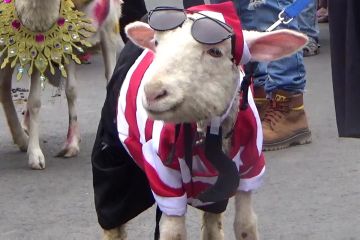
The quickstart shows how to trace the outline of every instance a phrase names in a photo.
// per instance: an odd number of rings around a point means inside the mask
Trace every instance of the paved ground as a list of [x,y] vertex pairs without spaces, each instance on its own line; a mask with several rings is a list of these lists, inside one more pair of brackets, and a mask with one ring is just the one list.
[[[338,139],[336,129],[330,70],[328,25],[321,25],[321,55],[306,59],[308,78],[306,97],[306,108],[313,135],[313,144],[275,152],[267,153],[267,175],[265,184],[255,195],[255,203],[262,239],[269,240],[360,240],[360,156],[359,139]],[[49,85],[44,93],[41,115],[41,145],[47,158],[47,169],[43,171],[33,171],[28,169],[26,155],[17,151],[13,144],[2,112],[0,116],[0,178],[0,240],[99,240],[100,232],[94,210],[90,156],[100,111],[105,95],[105,83],[102,64],[98,56],[91,65],[81,66],[79,76],[79,116],[82,134],[81,153],[77,158],[71,159],[53,158],[66,136],[67,121],[66,102],[63,96],[54,100],[49,96],[55,92]],[[154,220],[154,208],[132,221],[129,227],[129,239],[152,239]],[[189,239],[199,239],[199,213],[191,209],[187,219]],[[233,208],[231,203],[228,210],[225,225],[227,239],[235,239],[232,230],[232,214]]]

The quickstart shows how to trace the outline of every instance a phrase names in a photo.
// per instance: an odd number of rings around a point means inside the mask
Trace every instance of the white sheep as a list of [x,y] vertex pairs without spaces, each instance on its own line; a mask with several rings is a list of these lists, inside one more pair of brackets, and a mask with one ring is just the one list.
[[[181,156],[173,163],[164,162],[162,146],[169,143],[175,134],[170,132],[175,124],[196,123],[198,133],[206,134],[208,126],[213,126],[212,121],[227,112],[226,117],[221,123],[223,138],[222,150],[232,156],[241,174],[241,179],[235,195],[235,211],[234,232],[237,240],[258,240],[257,218],[252,206],[251,191],[259,185],[264,168],[261,150],[262,140],[261,124],[255,106],[251,91],[248,94],[249,108],[240,111],[240,97],[238,90],[242,76],[233,59],[234,50],[230,38],[215,44],[203,44],[194,39],[193,22],[203,17],[203,15],[188,12],[184,22],[173,29],[166,31],[156,31],[146,23],[134,22],[125,27],[130,40],[145,50],[130,69],[125,79],[116,79],[117,75],[114,75],[113,81],[123,81],[118,100],[117,115],[117,131],[122,144],[137,164],[146,174],[156,202],[164,214],[160,229],[160,240],[186,240],[185,218],[186,206],[189,203],[197,207],[207,205],[186,190],[189,183],[196,184],[196,180],[207,182],[206,177],[192,176],[189,167]],[[290,55],[299,50],[308,41],[305,35],[289,30],[280,30],[269,33],[251,32],[244,31],[244,40],[247,44],[239,43],[243,48],[243,60],[246,60],[246,53],[249,49],[252,61],[270,61]],[[224,240],[222,213],[204,212],[202,222],[202,240]],[[125,224],[114,228],[104,230],[104,240],[126,240]],[[97,186],[104,187],[106,179],[98,179],[94,173],[95,203],[99,205],[98,214],[102,215],[101,202],[107,197],[97,193]],[[251,136],[253,146],[239,146],[234,155],[231,149],[240,139]],[[193,171],[212,167],[200,164],[199,155],[192,159]],[[202,13],[222,21],[215,7],[205,7],[208,11]],[[104,164],[105,171],[110,171],[106,166],[106,156],[97,159],[94,165]],[[242,170],[247,160],[242,156],[250,153],[250,167]],[[234,12],[232,4],[226,3],[221,8]],[[102,150],[109,147],[104,139]],[[114,161],[121,163],[121,157],[117,156]],[[250,178],[245,175],[256,170]],[[215,31],[212,26],[205,31]],[[116,199],[114,195],[108,195],[109,201],[112,197]],[[118,95],[110,90],[108,94]],[[130,205],[121,207],[133,209]],[[159,189],[165,185],[166,190]],[[226,133],[233,134],[230,138]],[[169,138],[160,138],[165,135]],[[252,151],[246,151],[252,147]]]
[[[14,143],[18,145],[21,151],[27,151],[28,155],[28,164],[33,169],[45,169],[45,158],[39,144],[39,112],[41,105],[41,77],[39,72],[35,70],[31,75],[30,91],[27,105],[27,109],[22,126],[20,123],[11,98],[12,75],[14,71],[14,67],[9,64],[0,70],[0,101],[3,105]],[[20,21],[14,27],[19,28],[21,21],[22,26],[35,33],[42,33],[48,31],[54,24],[67,24],[64,19],[59,23],[60,6],[65,0],[1,0],[2,4],[14,2],[17,15]],[[118,24],[119,14],[121,10],[120,0],[109,0],[110,5],[102,22],[96,21],[93,24],[100,35],[104,58],[107,79],[111,75],[116,63],[116,52],[121,41],[118,33],[114,34],[114,29]],[[67,73],[65,84],[65,91],[68,103],[69,115],[69,125],[67,139],[59,155],[65,157],[72,157],[77,155],[79,151],[80,133],[77,119],[76,102],[77,95],[76,84],[76,66],[75,62],[72,61],[64,67]],[[93,16],[94,9],[100,0],[92,0],[84,8]],[[59,74],[53,76],[50,74],[46,74],[51,83],[56,78],[60,76]],[[0,64],[3,64],[5,58],[0,55]],[[25,43],[30,39],[16,39]],[[116,34],[116,40],[112,39]],[[3,12],[2,14],[11,14]],[[13,23],[9,22],[10,26]]]

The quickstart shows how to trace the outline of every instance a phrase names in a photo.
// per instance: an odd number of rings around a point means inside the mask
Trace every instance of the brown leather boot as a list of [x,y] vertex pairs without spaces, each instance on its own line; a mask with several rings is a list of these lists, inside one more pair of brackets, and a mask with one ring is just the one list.
[[262,87],[254,87],[254,100],[260,117],[261,121],[263,121],[267,107],[269,106],[269,99],[267,99],[265,89]]
[[268,151],[277,150],[289,147],[293,145],[297,145],[309,143],[311,142],[311,133],[309,129],[303,103],[303,93],[298,93],[296,94],[281,90],[273,91],[269,107],[266,111],[264,118],[262,122],[264,137],[263,150]]

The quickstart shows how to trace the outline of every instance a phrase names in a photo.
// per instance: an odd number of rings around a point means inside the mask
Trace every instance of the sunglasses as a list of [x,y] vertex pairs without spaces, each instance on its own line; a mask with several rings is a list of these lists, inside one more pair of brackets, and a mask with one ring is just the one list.
[[181,27],[188,17],[186,13],[196,13],[204,17],[196,19],[189,18],[194,21],[191,28],[191,33],[194,39],[200,43],[212,45],[220,43],[230,38],[232,39],[232,46],[234,46],[234,38],[235,36],[233,30],[230,26],[223,22],[219,20],[198,12],[194,12],[187,10],[171,7],[157,7],[149,12],[148,17],[148,23],[153,30],[160,31],[165,31],[172,30],[178,27]]

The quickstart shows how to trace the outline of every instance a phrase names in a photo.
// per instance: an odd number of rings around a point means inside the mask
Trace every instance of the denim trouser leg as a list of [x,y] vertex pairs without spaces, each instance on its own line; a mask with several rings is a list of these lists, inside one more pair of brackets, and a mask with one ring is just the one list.
[[317,42],[318,42],[319,34],[319,29],[317,20],[316,16],[317,8],[317,0],[312,0],[312,2],[307,9],[303,10],[299,16],[297,17],[299,25],[300,31],[308,36],[312,38]]
[[[257,68],[254,69],[254,86],[264,86],[267,93],[276,89],[280,89],[297,92],[302,92],[305,86],[305,70],[303,62],[302,52],[297,53],[284,59],[272,62],[268,64],[266,63],[259,63]],[[264,31],[276,21],[278,20],[278,15],[281,10],[295,1],[293,0],[234,0],[243,25],[243,29],[250,30]],[[298,30],[298,23],[295,18],[290,24],[278,26],[281,28],[290,28],[288,29]]]

